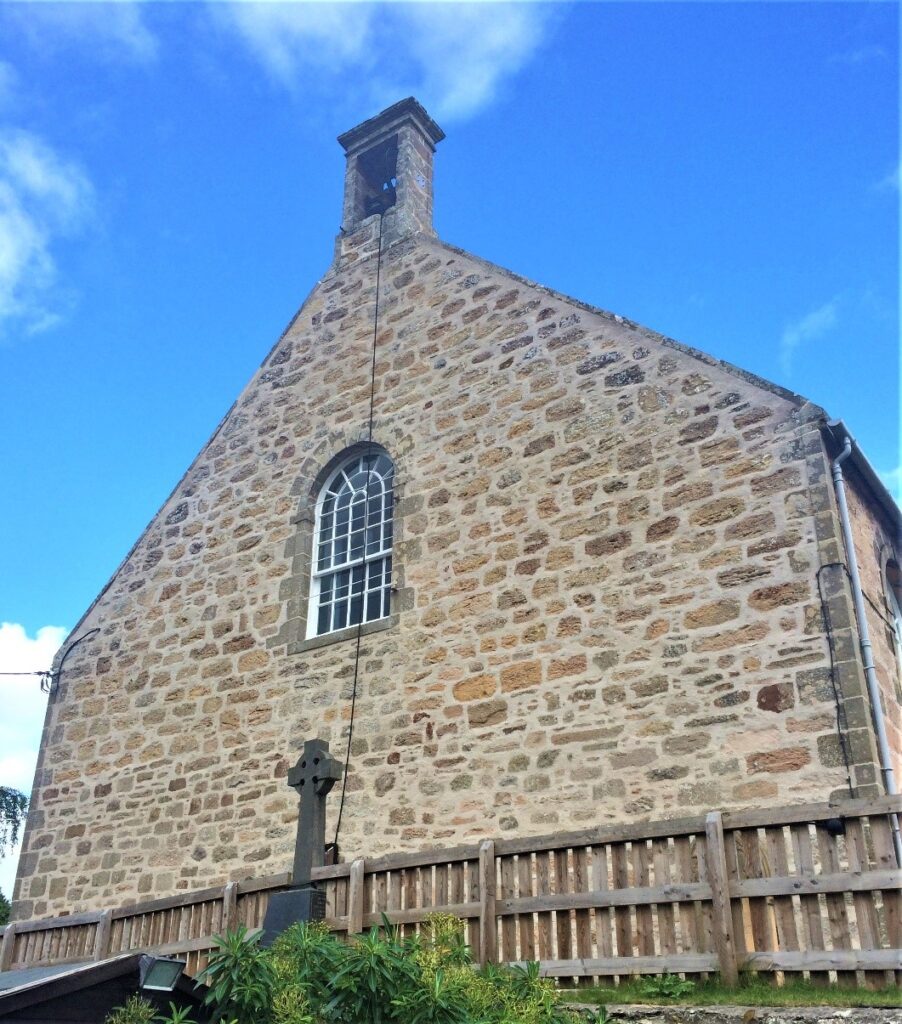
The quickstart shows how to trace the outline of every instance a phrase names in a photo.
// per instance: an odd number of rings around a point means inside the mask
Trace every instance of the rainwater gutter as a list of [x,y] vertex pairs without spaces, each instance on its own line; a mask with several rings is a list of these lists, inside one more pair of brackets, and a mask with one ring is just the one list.
[[[874,662],[856,553],[852,535],[842,467],[842,463],[853,454],[856,444],[842,422],[829,424],[831,428],[839,427],[844,449],[831,463],[834,488],[836,494],[858,628],[860,646],[869,699],[876,736],[880,766],[886,794],[897,795],[898,791],[893,770],[878,679]],[[891,813],[890,818],[897,863],[902,866],[902,835],[897,814]]]

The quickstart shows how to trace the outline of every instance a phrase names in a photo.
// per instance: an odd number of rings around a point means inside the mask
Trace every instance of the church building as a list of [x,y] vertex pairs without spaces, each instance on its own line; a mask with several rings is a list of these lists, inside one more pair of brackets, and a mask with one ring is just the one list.
[[285,778],[305,739],[322,738],[348,771],[329,799],[328,837],[337,832],[341,859],[726,809],[881,795],[902,769],[900,666],[900,512],[841,421],[796,394],[624,319],[531,282],[438,239],[433,228],[433,158],[444,133],[418,102],[407,98],[338,138],[347,156],[342,226],[330,266],[171,494],[72,633],[57,658],[15,894],[18,920],[94,910],[284,871],[291,866],[298,803]]

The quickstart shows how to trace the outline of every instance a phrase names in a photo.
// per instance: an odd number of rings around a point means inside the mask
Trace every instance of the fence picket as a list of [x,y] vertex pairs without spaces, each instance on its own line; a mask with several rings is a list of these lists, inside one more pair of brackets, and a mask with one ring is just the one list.
[[[595,911],[596,954],[600,958],[610,958],[613,954],[612,929],[612,918],[610,908],[600,908]],[[596,846],[591,848],[592,865],[592,886],[597,891],[605,891],[609,890],[607,847],[603,846]]]
[[[501,921],[501,956],[504,961],[514,961],[518,959],[517,952],[517,921],[515,915],[505,915]],[[507,855],[500,858],[500,885],[499,896],[502,900],[515,898],[515,870],[514,855]]]
[[[823,911],[820,895],[801,895],[800,903],[807,934],[807,949],[811,951],[822,951],[826,949],[823,926]],[[805,878],[815,876],[814,856],[808,824],[793,824],[791,829],[794,857],[797,872]],[[825,986],[829,984],[829,971],[811,971],[810,976],[813,983]]]
[[[630,909],[626,907],[616,907],[614,912],[617,953],[618,957],[631,957],[633,953],[633,944]],[[610,850],[612,863],[613,885],[614,889],[624,889],[629,888],[629,876],[626,843],[616,843],[611,845]]]
[[[902,800],[895,798],[710,815],[706,818],[603,827],[573,833],[398,854],[317,869],[316,878],[327,894],[328,928],[350,934],[380,922],[383,911],[408,935],[420,929],[430,913],[442,908],[462,918],[475,961],[540,960],[545,974],[585,982],[592,978],[661,972],[702,974],[719,968],[726,980],[741,967],[773,980],[803,971],[822,984],[834,973],[848,985],[860,971],[871,986],[895,979],[902,954],[902,888],[887,814],[902,811]],[[152,900],[136,906],[81,913],[48,921],[24,921],[1,930],[0,965],[19,967],[112,955],[130,950],[154,949],[186,956],[190,974],[206,964],[213,935],[240,922],[253,929],[260,928],[271,894],[284,889],[290,880],[283,874]],[[845,820],[846,836],[830,834],[825,825],[830,818]]]
[[[661,951],[664,955],[675,955],[677,951],[673,903],[662,903],[657,904],[657,914]],[[654,839],[652,846],[652,851],[654,871],[654,886],[666,886],[671,882],[670,861],[670,852],[666,839]]]
[[[636,908],[637,940],[639,955],[644,956],[655,956],[654,923],[652,905],[643,905]],[[633,841],[632,848],[634,871],[633,875],[635,887],[646,887],[650,886],[649,858],[647,844],[642,841]]]
[[[841,893],[829,893],[825,896],[832,948],[834,950],[848,950],[852,948],[851,943],[850,925],[847,914],[845,896]],[[822,873],[838,872],[842,870],[837,841],[838,837],[832,835],[819,823],[816,827],[816,834]],[[841,986],[854,987],[857,981],[854,971],[841,970],[837,972],[837,981]]]
[[[699,906],[697,902],[681,902],[678,906],[680,933],[680,949],[685,953],[700,950],[698,921],[699,917]],[[698,881],[693,872],[692,852],[689,838],[680,836],[674,839],[675,868],[674,875],[677,882],[690,882]]]
[[[538,912],[537,920],[538,953],[540,960],[549,960],[553,958],[551,934],[551,912]],[[554,855],[550,852],[537,852],[535,856],[536,862],[536,896],[548,895],[551,891],[550,876],[550,858]]]
[[[591,911],[578,909],[573,912],[576,940],[576,950],[578,958],[586,960],[592,957],[591,925]],[[587,850],[583,847],[573,849],[573,862],[572,891],[577,892],[586,892],[590,891]],[[579,983],[583,985],[591,985],[591,978],[584,977],[579,979]]]
[[[799,949],[799,945],[792,896],[774,896],[773,901],[777,938],[777,948],[794,951]],[[786,839],[782,828],[765,828],[765,842],[772,875],[784,877],[790,875],[786,845]]]
[[[869,817],[869,828],[874,850],[876,868],[895,870],[898,874],[902,867],[897,861],[890,822],[887,817],[874,815]],[[882,890],[882,897],[887,937],[890,948],[899,949],[902,945],[902,893],[898,888],[893,890]],[[897,983],[902,980],[902,970],[895,969],[894,978]]]
[[[524,961],[531,961],[535,959],[535,938],[534,915],[530,912],[517,915],[519,939],[519,958]],[[522,853],[517,855],[517,893],[519,898],[531,898],[534,894],[534,880],[532,857],[531,853]]]
[[[878,918],[874,901],[876,894],[872,892],[853,892],[853,900],[860,947],[864,949],[875,949],[881,947]],[[860,820],[851,820],[846,823],[846,853],[850,872],[863,873],[869,869],[870,861],[863,827]],[[864,974],[865,986],[875,988],[881,987],[887,983],[885,972],[867,970]]]

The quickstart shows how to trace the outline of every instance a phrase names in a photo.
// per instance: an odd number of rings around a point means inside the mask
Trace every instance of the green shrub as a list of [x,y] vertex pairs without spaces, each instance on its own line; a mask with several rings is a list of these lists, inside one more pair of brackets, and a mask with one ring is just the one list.
[[688,995],[695,990],[695,983],[689,980],[680,979],[679,975],[665,974],[660,976],[645,978],[640,985],[643,996],[656,1000],[675,999]]
[[138,995],[132,995],[123,1006],[115,1009],[105,1018],[104,1024],[152,1024],[157,1012],[150,1002]]
[[273,988],[273,979],[269,954],[258,946],[262,932],[250,933],[242,924],[237,930],[214,938],[215,949],[210,953],[207,967],[198,974],[198,982],[208,982],[209,987],[204,1003],[212,1008],[214,1021],[223,1020],[227,1015],[239,1024],[266,1024],[271,1018],[269,1013]]
[[[540,976],[538,965],[474,968],[463,922],[451,915],[439,914],[429,917],[419,934],[405,938],[388,923],[348,942],[335,939],[320,922],[293,925],[266,950],[259,948],[259,934],[251,935],[243,927],[217,939],[207,967],[198,978],[210,985],[204,1001],[213,1010],[214,1020],[236,1024],[580,1024],[582,1017],[564,1008],[553,982]],[[123,1018],[111,1024],[148,1024],[144,1019]]]

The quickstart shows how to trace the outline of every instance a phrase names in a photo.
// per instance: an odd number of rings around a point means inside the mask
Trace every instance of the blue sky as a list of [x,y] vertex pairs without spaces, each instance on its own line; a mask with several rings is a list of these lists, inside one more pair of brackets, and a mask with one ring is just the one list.
[[[441,238],[590,303],[602,306],[800,392],[849,424],[878,470],[899,487],[899,8],[891,3],[242,4],[0,4],[0,415],[5,493],[0,534],[0,640],[0,669],[43,668],[61,634],[41,627],[71,627],[119,563],[327,266],[340,218],[343,158],[335,136],[397,99],[415,93],[448,133],[436,156],[436,225]],[[33,684],[0,682],[15,713],[0,736],[0,780],[26,786],[43,707]]]

